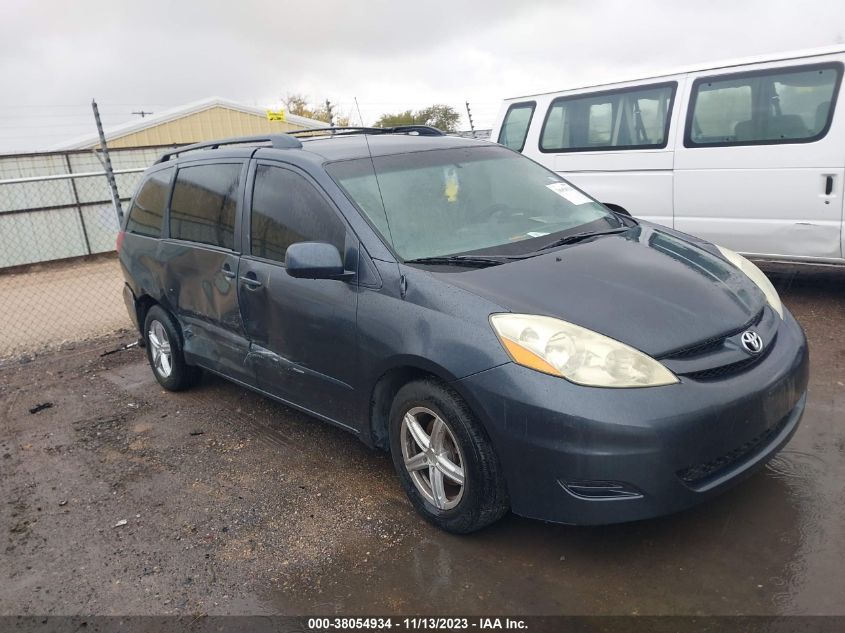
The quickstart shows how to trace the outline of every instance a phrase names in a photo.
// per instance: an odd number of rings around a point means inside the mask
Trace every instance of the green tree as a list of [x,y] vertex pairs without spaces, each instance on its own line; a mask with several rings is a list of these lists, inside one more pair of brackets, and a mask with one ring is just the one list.
[[378,127],[393,127],[403,125],[413,125],[420,124],[412,110],[406,110],[406,111],[394,114],[384,114],[376,121],[375,126]]
[[436,104],[416,111],[408,110],[397,113],[385,113],[376,122],[376,127],[391,127],[403,125],[429,125],[448,132],[453,132],[457,130],[457,125],[460,119],[460,115],[453,107],[443,104]]
[[300,94],[292,93],[281,99],[285,105],[286,111],[291,114],[329,123],[333,117],[334,126],[344,127],[350,125],[350,117],[348,113],[344,114],[338,112],[333,105],[331,117],[325,101],[316,106],[309,104],[308,98]]

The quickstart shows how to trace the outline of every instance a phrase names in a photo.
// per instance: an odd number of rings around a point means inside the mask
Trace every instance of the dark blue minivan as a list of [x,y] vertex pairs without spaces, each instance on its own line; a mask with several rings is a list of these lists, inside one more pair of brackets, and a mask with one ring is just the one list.
[[610,210],[547,169],[504,146],[443,135],[432,128],[411,126],[391,129],[345,128],[197,144],[163,155],[141,181],[118,241],[126,305],[142,336],[157,381],[168,390],[186,389],[204,369],[344,428],[372,446],[390,451],[400,480],[415,508],[429,521],[451,532],[467,533],[496,521],[508,511],[544,520],[577,524],[601,524],[635,520],[680,510],[720,492],[766,462],[793,435],[805,407],[809,354],[804,333],[759,269],[740,255],[690,236]]

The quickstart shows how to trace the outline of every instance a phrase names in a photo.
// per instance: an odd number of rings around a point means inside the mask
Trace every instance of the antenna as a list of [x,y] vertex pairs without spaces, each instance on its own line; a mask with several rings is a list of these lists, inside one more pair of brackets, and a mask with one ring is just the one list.
[[[387,228],[391,245],[393,244],[393,239],[391,227],[382,192],[372,153],[369,142],[368,135],[364,133],[363,137],[364,137],[368,152],[375,181],[381,202]],[[404,290],[402,293],[404,299]]]
[[142,119],[146,117],[145,116],[154,114],[153,112],[149,111],[145,111],[142,109],[139,111],[135,111],[131,112],[131,114],[136,115],[140,115]]
[[361,113],[357,98],[358,97],[354,97],[355,104],[359,115],[359,119],[362,127],[364,126],[364,122]]

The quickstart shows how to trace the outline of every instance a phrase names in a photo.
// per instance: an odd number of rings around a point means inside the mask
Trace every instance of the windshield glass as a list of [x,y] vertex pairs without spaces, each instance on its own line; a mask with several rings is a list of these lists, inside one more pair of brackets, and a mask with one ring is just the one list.
[[400,257],[407,260],[472,252],[519,254],[530,252],[570,232],[605,229],[621,225],[616,217],[558,176],[519,154],[496,145],[426,151],[344,161],[327,165],[328,172],[370,220]]

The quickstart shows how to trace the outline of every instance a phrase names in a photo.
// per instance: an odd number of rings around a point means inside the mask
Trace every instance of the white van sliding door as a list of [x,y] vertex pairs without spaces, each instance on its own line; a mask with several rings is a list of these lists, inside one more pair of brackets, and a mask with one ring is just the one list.
[[841,258],[842,195],[845,172],[845,122],[834,112],[841,82],[842,63],[832,62],[800,66],[773,66],[749,72],[694,76],[685,108],[687,114],[683,145],[675,151],[674,203],[676,228],[744,253],[791,257]]

